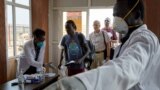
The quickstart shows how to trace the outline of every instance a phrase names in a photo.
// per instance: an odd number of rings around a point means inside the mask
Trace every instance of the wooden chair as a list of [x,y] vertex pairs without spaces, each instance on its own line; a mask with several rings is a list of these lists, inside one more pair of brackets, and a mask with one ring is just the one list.
[[18,73],[17,70],[18,72],[17,68],[18,70],[19,62],[17,58],[12,58],[8,60],[7,65],[7,79],[8,81],[11,80],[15,79]]

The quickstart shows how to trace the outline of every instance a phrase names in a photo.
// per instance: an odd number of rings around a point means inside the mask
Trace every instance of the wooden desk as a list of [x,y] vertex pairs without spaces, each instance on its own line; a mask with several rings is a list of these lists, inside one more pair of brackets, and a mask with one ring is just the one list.
[[[53,83],[57,81],[59,76],[59,75],[54,76],[56,77],[46,78],[45,79],[43,82],[36,84],[25,84],[24,86],[24,90],[41,90]],[[0,86],[0,90],[23,90],[21,86],[19,85],[12,86],[11,84],[14,82],[19,82],[17,81],[19,80],[16,79],[12,80],[1,85]]]

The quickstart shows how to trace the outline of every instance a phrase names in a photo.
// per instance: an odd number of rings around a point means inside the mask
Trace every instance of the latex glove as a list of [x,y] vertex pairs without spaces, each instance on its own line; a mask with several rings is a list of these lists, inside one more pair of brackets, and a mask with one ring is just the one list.
[[44,67],[42,67],[43,72],[46,73],[46,68]]
[[45,73],[46,72],[46,68],[44,67],[40,67],[42,68],[38,68],[37,73],[41,73],[41,72]]

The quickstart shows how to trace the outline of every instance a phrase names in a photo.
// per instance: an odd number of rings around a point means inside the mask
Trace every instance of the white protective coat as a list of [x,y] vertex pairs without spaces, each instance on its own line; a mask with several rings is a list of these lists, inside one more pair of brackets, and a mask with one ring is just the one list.
[[44,44],[41,48],[39,54],[38,59],[36,62],[35,59],[36,55],[35,48],[34,44],[33,39],[25,43],[24,48],[24,50],[21,56],[20,57],[20,65],[19,69],[24,71],[22,72],[24,72],[31,66],[33,66],[37,68],[37,71],[39,71],[43,68],[41,68],[43,64],[44,60],[45,46],[45,41]]
[[[79,78],[79,80],[83,82],[83,83],[87,89],[88,90],[160,90],[160,71],[159,73],[160,67],[160,57],[159,42],[156,36],[150,31],[148,29],[146,25],[143,25],[140,27],[132,33],[128,40],[125,42],[120,51],[119,57],[112,60],[108,62],[103,66],[93,70],[80,74],[76,75],[75,77]],[[116,50],[115,57],[120,48],[118,47]]]

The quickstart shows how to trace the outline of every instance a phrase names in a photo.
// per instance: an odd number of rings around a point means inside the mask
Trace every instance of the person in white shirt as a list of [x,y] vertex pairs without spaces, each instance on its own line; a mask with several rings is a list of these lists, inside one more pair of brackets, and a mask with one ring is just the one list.
[[104,54],[108,54],[103,52],[107,52],[107,46],[110,40],[109,36],[108,36],[107,32],[103,31],[100,30],[100,22],[97,20],[96,19],[93,23],[93,25],[94,31],[89,35],[89,39],[93,44],[95,48],[95,54],[96,52],[95,57],[95,58],[91,66],[92,70],[93,68],[97,68],[97,67],[102,65],[103,64],[103,60],[107,59],[104,57]]
[[22,70],[24,74],[33,74],[38,72],[42,70],[43,68],[44,57],[45,51],[45,34],[44,30],[40,29],[35,29],[33,32],[33,39],[32,39],[28,41],[24,44],[24,48],[23,52],[20,56],[20,63],[19,70]]
[[160,67],[160,44],[158,39],[154,33],[148,29],[146,24],[143,23],[144,13],[144,9],[143,0],[117,0],[117,1],[114,7],[114,23],[113,25],[115,30],[121,34],[121,42],[122,42],[121,46],[120,46],[116,48],[113,60],[108,61],[104,66],[98,68],[72,77],[68,77],[60,80],[56,83],[51,86],[49,86],[53,88],[52,90],[59,88],[58,90],[160,90],[160,71],[159,73]]

